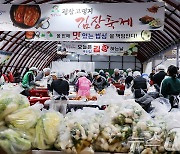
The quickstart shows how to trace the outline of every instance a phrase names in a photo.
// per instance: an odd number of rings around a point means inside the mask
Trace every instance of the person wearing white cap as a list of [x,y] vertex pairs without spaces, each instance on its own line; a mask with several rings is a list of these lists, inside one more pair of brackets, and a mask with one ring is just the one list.
[[69,84],[64,78],[64,73],[62,72],[57,72],[57,80],[54,80],[51,85],[51,89],[53,94],[53,96],[56,101],[56,106],[55,110],[56,110],[60,111],[63,115],[66,114],[67,98],[68,100],[67,96],[69,95]]
[[142,76],[141,78],[141,73],[139,71],[135,71],[133,74],[134,79],[133,82],[132,88],[132,92],[134,92],[134,96],[135,98],[139,98],[143,96],[145,92],[146,94],[147,92],[147,83],[146,78],[145,80]]
[[94,72],[93,75],[93,79],[94,77],[92,84],[94,87],[94,88],[97,92],[101,92],[103,90],[107,87],[108,87],[109,84],[108,83],[106,79],[107,78],[102,77],[104,76],[99,75],[99,73],[98,72]]
[[44,76],[45,77],[50,75],[50,68],[44,68],[42,72],[41,70],[37,75],[35,80],[38,81],[42,80]]
[[99,72],[99,76],[100,75],[106,78],[106,76],[104,72],[105,71],[101,69]]
[[20,94],[22,94],[26,96],[29,96],[28,90],[34,87],[35,86],[41,86],[35,82],[35,76],[37,73],[37,68],[35,67],[31,67],[29,70],[24,76],[22,80],[22,86],[25,90]]
[[165,70],[165,66],[163,65],[158,65],[156,68],[157,73],[153,75],[153,79],[152,77],[153,81],[153,83],[157,85],[155,86],[159,87],[157,88],[159,92],[159,88],[163,79],[164,79],[166,75]]
[[89,98],[90,96],[90,92],[91,82],[86,76],[88,75],[84,72],[78,72],[80,73],[79,76],[78,81],[77,79],[76,85],[78,93],[78,96]]
[[53,91],[51,89],[51,85],[54,80],[57,80],[57,73],[53,71],[54,72],[51,72],[47,80],[47,87],[49,91]]
[[[120,70],[116,68],[115,70],[114,68],[114,73],[112,74],[112,78],[114,81],[115,82],[120,82],[120,80],[123,76],[120,75]],[[122,73],[122,72],[121,71],[121,73]]]

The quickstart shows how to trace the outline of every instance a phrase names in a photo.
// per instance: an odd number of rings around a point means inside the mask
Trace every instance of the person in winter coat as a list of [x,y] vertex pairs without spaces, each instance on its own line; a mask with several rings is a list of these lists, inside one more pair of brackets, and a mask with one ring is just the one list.
[[[180,94],[180,79],[177,78],[177,74],[178,72],[177,67],[173,66],[175,65],[170,65],[168,68],[168,69],[167,73],[169,77],[165,78],[162,82],[160,90],[160,92],[165,98],[169,98],[170,102],[172,106],[172,107],[177,106],[179,102],[178,97]],[[176,100],[178,102],[175,102],[175,98]]]
[[142,77],[141,78],[141,73],[139,71],[135,71],[133,74],[134,79],[133,82],[132,88],[132,92],[134,92],[134,96],[135,98],[139,98],[143,96],[145,92],[146,94],[147,92],[147,80]]
[[106,78],[106,76],[104,72],[104,70],[100,70],[99,72],[99,76],[100,75]]
[[53,94],[54,95],[50,97],[53,97],[55,101],[54,106],[53,108],[57,111],[59,111],[64,115],[66,114],[66,110],[68,97],[69,93],[69,85],[68,80],[67,82],[64,78],[64,73],[62,72],[57,72],[57,79],[52,81],[51,85],[51,89]]
[[57,99],[62,98],[64,96],[68,96],[69,94],[69,84],[64,78],[64,73],[62,72],[58,72],[57,75],[57,79],[52,81],[51,86],[52,92],[53,90],[53,95],[56,96],[58,97],[54,99]]
[[126,88],[130,88],[130,87],[132,84],[133,78],[134,80],[132,73],[133,72],[129,72],[127,78],[126,76],[125,82]]
[[17,83],[21,82],[21,76],[20,72],[16,69],[15,73],[14,74],[14,82]]
[[108,82],[107,82],[106,78],[102,77],[104,76],[99,75],[99,73],[98,72],[94,72],[93,76],[94,78],[93,83],[92,81],[92,86],[93,84],[94,88],[97,92],[101,92],[103,90],[108,86]]
[[81,71],[80,78],[79,76],[78,80],[76,84],[78,91],[78,96],[89,98],[90,97],[90,93],[91,81],[90,80],[86,78],[86,73],[82,72]]
[[111,77],[114,81],[115,82],[120,82],[120,79],[123,77],[119,75],[121,74],[119,72],[120,70],[116,68],[115,70],[114,68],[114,72]]
[[157,65],[156,71],[157,71],[156,75],[155,73],[153,77],[152,80],[153,78],[153,83],[160,87],[162,81],[165,77],[166,75],[165,71],[165,67],[163,65],[159,65],[158,67]]
[[22,92],[20,93],[26,96],[29,96],[29,92],[28,91],[35,86],[41,86],[35,82],[35,76],[37,73],[37,68],[35,67],[31,67],[29,70],[24,76],[22,80],[22,86],[25,90]]
[[8,69],[7,74],[7,75],[9,82],[13,83],[14,81],[14,77],[12,73],[12,71],[11,73]]

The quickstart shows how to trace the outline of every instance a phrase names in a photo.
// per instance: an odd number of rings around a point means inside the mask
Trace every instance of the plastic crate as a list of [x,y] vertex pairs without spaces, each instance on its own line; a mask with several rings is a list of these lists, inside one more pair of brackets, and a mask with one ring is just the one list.
[[123,84],[117,83],[112,84],[117,88],[118,88],[123,91],[125,90],[125,85]]
[[46,89],[33,89],[29,91],[29,95],[31,96],[42,97],[48,97],[49,95],[48,94],[48,90]]
[[44,97],[40,98],[29,98],[30,105],[33,105],[37,103],[38,102],[44,105],[45,101],[50,100],[50,97]]

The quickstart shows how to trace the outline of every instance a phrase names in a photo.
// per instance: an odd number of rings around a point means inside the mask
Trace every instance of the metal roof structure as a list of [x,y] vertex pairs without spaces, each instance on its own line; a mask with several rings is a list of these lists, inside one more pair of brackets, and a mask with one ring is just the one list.
[[[144,62],[149,59],[156,55],[169,49],[180,44],[180,0],[93,0],[95,1],[87,0],[80,1],[74,0],[1,0],[0,4],[45,4],[43,3],[50,4],[77,3],[133,3],[150,2],[165,1],[165,23],[163,31],[152,31],[152,38],[150,42],[140,42],[139,47],[137,59],[141,62]],[[39,69],[46,67],[54,60],[60,58],[60,55],[57,54],[57,42],[45,42],[35,41],[37,42],[29,41],[25,41],[25,32],[0,31],[0,50],[14,52],[9,61],[3,69],[4,73],[8,69],[14,72],[16,68],[22,73],[26,67],[36,66]]]

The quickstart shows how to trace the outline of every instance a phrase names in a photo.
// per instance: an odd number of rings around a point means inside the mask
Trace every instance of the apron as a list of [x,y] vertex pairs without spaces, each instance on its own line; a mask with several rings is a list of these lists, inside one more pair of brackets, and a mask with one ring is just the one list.
[[63,114],[64,116],[66,113],[68,101],[68,97],[67,96],[62,94],[63,95],[59,95],[54,89],[53,91],[54,96],[53,94],[53,100],[51,104],[50,103],[50,108],[55,110],[56,111],[57,111]]

